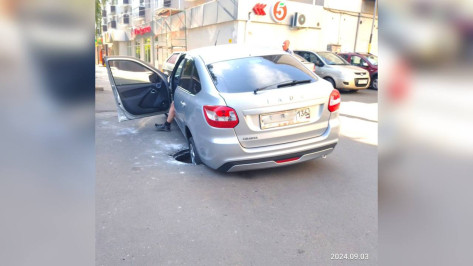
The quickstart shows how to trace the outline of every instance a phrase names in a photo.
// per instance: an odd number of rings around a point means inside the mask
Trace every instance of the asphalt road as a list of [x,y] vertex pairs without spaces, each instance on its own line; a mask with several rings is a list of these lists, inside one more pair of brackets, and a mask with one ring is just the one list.
[[[96,91],[96,265],[377,265],[377,92],[370,90],[342,94],[341,116],[342,122],[342,135],[334,152],[325,159],[320,159],[282,168],[227,174],[214,171],[203,165],[196,166],[175,161],[170,155],[187,147],[186,141],[174,123],[171,132],[155,132],[154,123],[164,121],[164,115],[119,123],[111,90]],[[368,260],[330,260],[334,253],[368,254]]]

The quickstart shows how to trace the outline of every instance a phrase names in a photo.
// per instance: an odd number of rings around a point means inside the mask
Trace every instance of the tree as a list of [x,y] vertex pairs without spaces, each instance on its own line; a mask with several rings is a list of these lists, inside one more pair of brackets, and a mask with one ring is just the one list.
[[105,6],[108,1],[109,0],[95,0],[95,19],[96,31],[96,35],[100,35],[101,31],[102,9],[102,7],[106,7]]

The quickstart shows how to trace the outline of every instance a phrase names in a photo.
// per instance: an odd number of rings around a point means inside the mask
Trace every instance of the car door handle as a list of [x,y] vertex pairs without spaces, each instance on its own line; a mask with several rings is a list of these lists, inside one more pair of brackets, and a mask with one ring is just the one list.
[[187,104],[183,101],[180,101],[181,105],[181,106],[185,107],[186,105]]

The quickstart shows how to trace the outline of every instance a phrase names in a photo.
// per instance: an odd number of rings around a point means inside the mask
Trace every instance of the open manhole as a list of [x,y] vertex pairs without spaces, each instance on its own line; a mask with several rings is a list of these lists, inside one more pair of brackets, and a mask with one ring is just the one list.
[[189,149],[184,149],[186,150],[182,150],[172,155],[173,158],[178,161],[185,163],[192,163],[190,155]]

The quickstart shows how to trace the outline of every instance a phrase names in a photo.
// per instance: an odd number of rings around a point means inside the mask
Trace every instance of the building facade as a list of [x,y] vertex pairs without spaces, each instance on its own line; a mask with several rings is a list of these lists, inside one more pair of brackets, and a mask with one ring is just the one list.
[[[291,41],[291,49],[330,50],[344,52],[368,52],[368,45],[373,24],[373,14],[375,7],[375,0],[321,0],[273,1],[263,0],[259,1],[245,0],[196,0],[192,1],[180,0],[109,0],[104,8],[102,25],[103,29],[102,38],[108,55],[124,55],[136,57],[161,69],[163,63],[170,54],[177,51],[184,51],[205,46],[232,43],[244,43],[252,45],[265,46],[281,49],[282,42],[287,39]],[[376,15],[370,53],[377,54],[377,37],[378,21]]]

